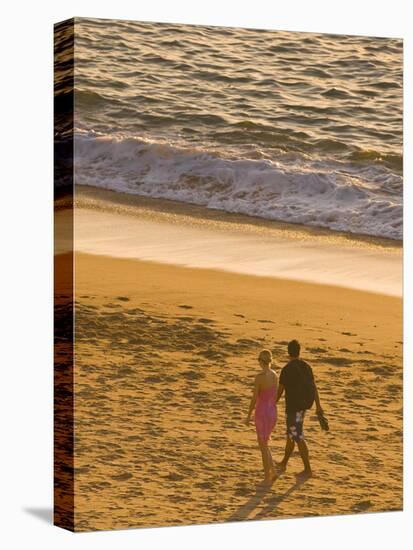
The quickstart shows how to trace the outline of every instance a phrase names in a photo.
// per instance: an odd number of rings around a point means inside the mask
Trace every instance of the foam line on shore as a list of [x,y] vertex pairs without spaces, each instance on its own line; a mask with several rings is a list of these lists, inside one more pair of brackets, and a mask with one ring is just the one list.
[[[154,209],[141,216],[120,212],[77,207],[75,217],[75,246],[77,251],[94,254],[159,262],[197,268],[207,268],[258,276],[265,276],[338,286],[394,296],[402,296],[402,252],[400,248],[383,247],[350,241],[319,236],[303,238],[300,234],[277,231],[254,231],[252,227],[245,231],[240,230],[239,223],[229,225],[217,220],[205,224],[201,218],[183,221],[184,213],[166,216]],[[64,210],[56,216],[66,215]]]

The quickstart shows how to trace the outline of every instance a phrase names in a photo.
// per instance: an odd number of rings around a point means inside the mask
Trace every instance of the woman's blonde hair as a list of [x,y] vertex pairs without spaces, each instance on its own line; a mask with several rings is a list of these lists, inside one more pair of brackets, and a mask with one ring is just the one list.
[[258,359],[261,362],[263,362],[267,364],[272,362],[272,355],[271,351],[267,349],[263,349],[259,354]]

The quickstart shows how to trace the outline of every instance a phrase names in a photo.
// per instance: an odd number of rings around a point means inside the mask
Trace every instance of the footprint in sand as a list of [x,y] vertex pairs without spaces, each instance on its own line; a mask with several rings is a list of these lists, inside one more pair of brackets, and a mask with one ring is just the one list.
[[388,377],[392,375],[392,367],[384,365],[380,366],[377,366],[369,368],[366,370],[380,376],[388,376]]
[[193,309],[193,306],[188,305],[184,304],[177,306],[182,309]]
[[149,383],[159,383],[163,381],[162,377],[160,376],[149,376],[144,379],[144,382]]
[[197,488],[204,489],[212,489],[214,486],[212,482],[198,482],[200,483],[195,483],[195,485],[193,485]]
[[355,512],[363,512],[368,510],[372,505],[371,501],[369,500],[365,500],[367,501],[361,501],[353,505],[351,509]]
[[116,299],[120,301],[124,301],[125,302],[130,301],[130,298],[129,298],[125,296],[118,296]]
[[351,364],[353,360],[343,357],[327,357],[322,359],[324,360],[323,361],[329,364],[336,366],[346,366]]
[[201,378],[203,378],[206,376],[202,373],[197,371],[185,371],[187,372],[183,372],[182,375],[185,379],[190,380],[197,380]]
[[177,473],[169,473],[168,475],[164,476],[167,479],[171,481],[180,481],[184,479],[184,476]]
[[120,367],[117,373],[117,376],[120,377],[124,377],[130,375],[134,372],[132,368],[125,366],[124,367]]
[[129,441],[142,441],[144,439],[143,436],[139,435],[130,435],[125,438]]
[[116,481],[124,481],[128,480],[133,477],[132,474],[128,472],[125,472],[118,475],[111,476],[112,479]]
[[393,394],[402,392],[402,385],[398,384],[390,384],[386,386],[386,388],[389,394]]
[[239,485],[238,485],[235,491],[235,495],[238,496],[249,496],[251,493],[251,485],[241,484]]
[[240,346],[251,347],[256,347],[259,343],[255,340],[247,338],[239,338],[241,339],[237,339],[236,343]]
[[[169,498],[172,502],[180,503],[181,502],[186,502],[188,501],[188,497],[184,495],[170,495]],[[197,486],[196,484],[195,486]]]

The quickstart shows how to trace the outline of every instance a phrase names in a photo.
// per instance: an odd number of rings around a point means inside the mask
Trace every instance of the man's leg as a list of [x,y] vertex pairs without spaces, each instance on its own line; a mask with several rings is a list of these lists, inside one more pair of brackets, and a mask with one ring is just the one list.
[[293,451],[295,446],[296,432],[295,426],[296,416],[294,412],[292,413],[290,412],[286,414],[286,434],[287,436],[285,448],[284,457],[281,462],[277,463],[278,469],[285,470],[289,459]]
[[309,454],[307,445],[304,438],[303,427],[304,419],[305,415],[305,411],[298,411],[296,415],[296,419],[297,421],[296,425],[297,435],[297,443],[301,458],[303,462],[304,466],[304,471],[301,473],[307,476],[311,476],[312,472],[309,459]]
[[281,470],[285,470],[289,459],[294,449],[295,444],[294,440],[289,437],[289,435],[287,435],[285,450],[284,457],[281,462],[280,461],[277,465]]
[[312,476],[312,472],[309,459],[309,455],[308,448],[304,439],[300,439],[297,444],[300,454],[301,457],[304,465],[304,473]]

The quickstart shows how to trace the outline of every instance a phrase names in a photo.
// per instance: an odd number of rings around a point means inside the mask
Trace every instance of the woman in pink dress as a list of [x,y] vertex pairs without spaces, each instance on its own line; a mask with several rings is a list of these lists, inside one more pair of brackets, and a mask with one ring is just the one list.
[[253,393],[246,421],[246,425],[250,425],[251,415],[255,408],[255,425],[257,434],[258,444],[261,452],[265,479],[266,482],[271,482],[274,478],[276,474],[276,470],[268,444],[272,432],[275,426],[277,418],[277,413],[276,398],[278,386],[278,379],[277,375],[272,369],[272,353],[268,350],[264,349],[259,354],[258,361],[262,370],[255,377]]

